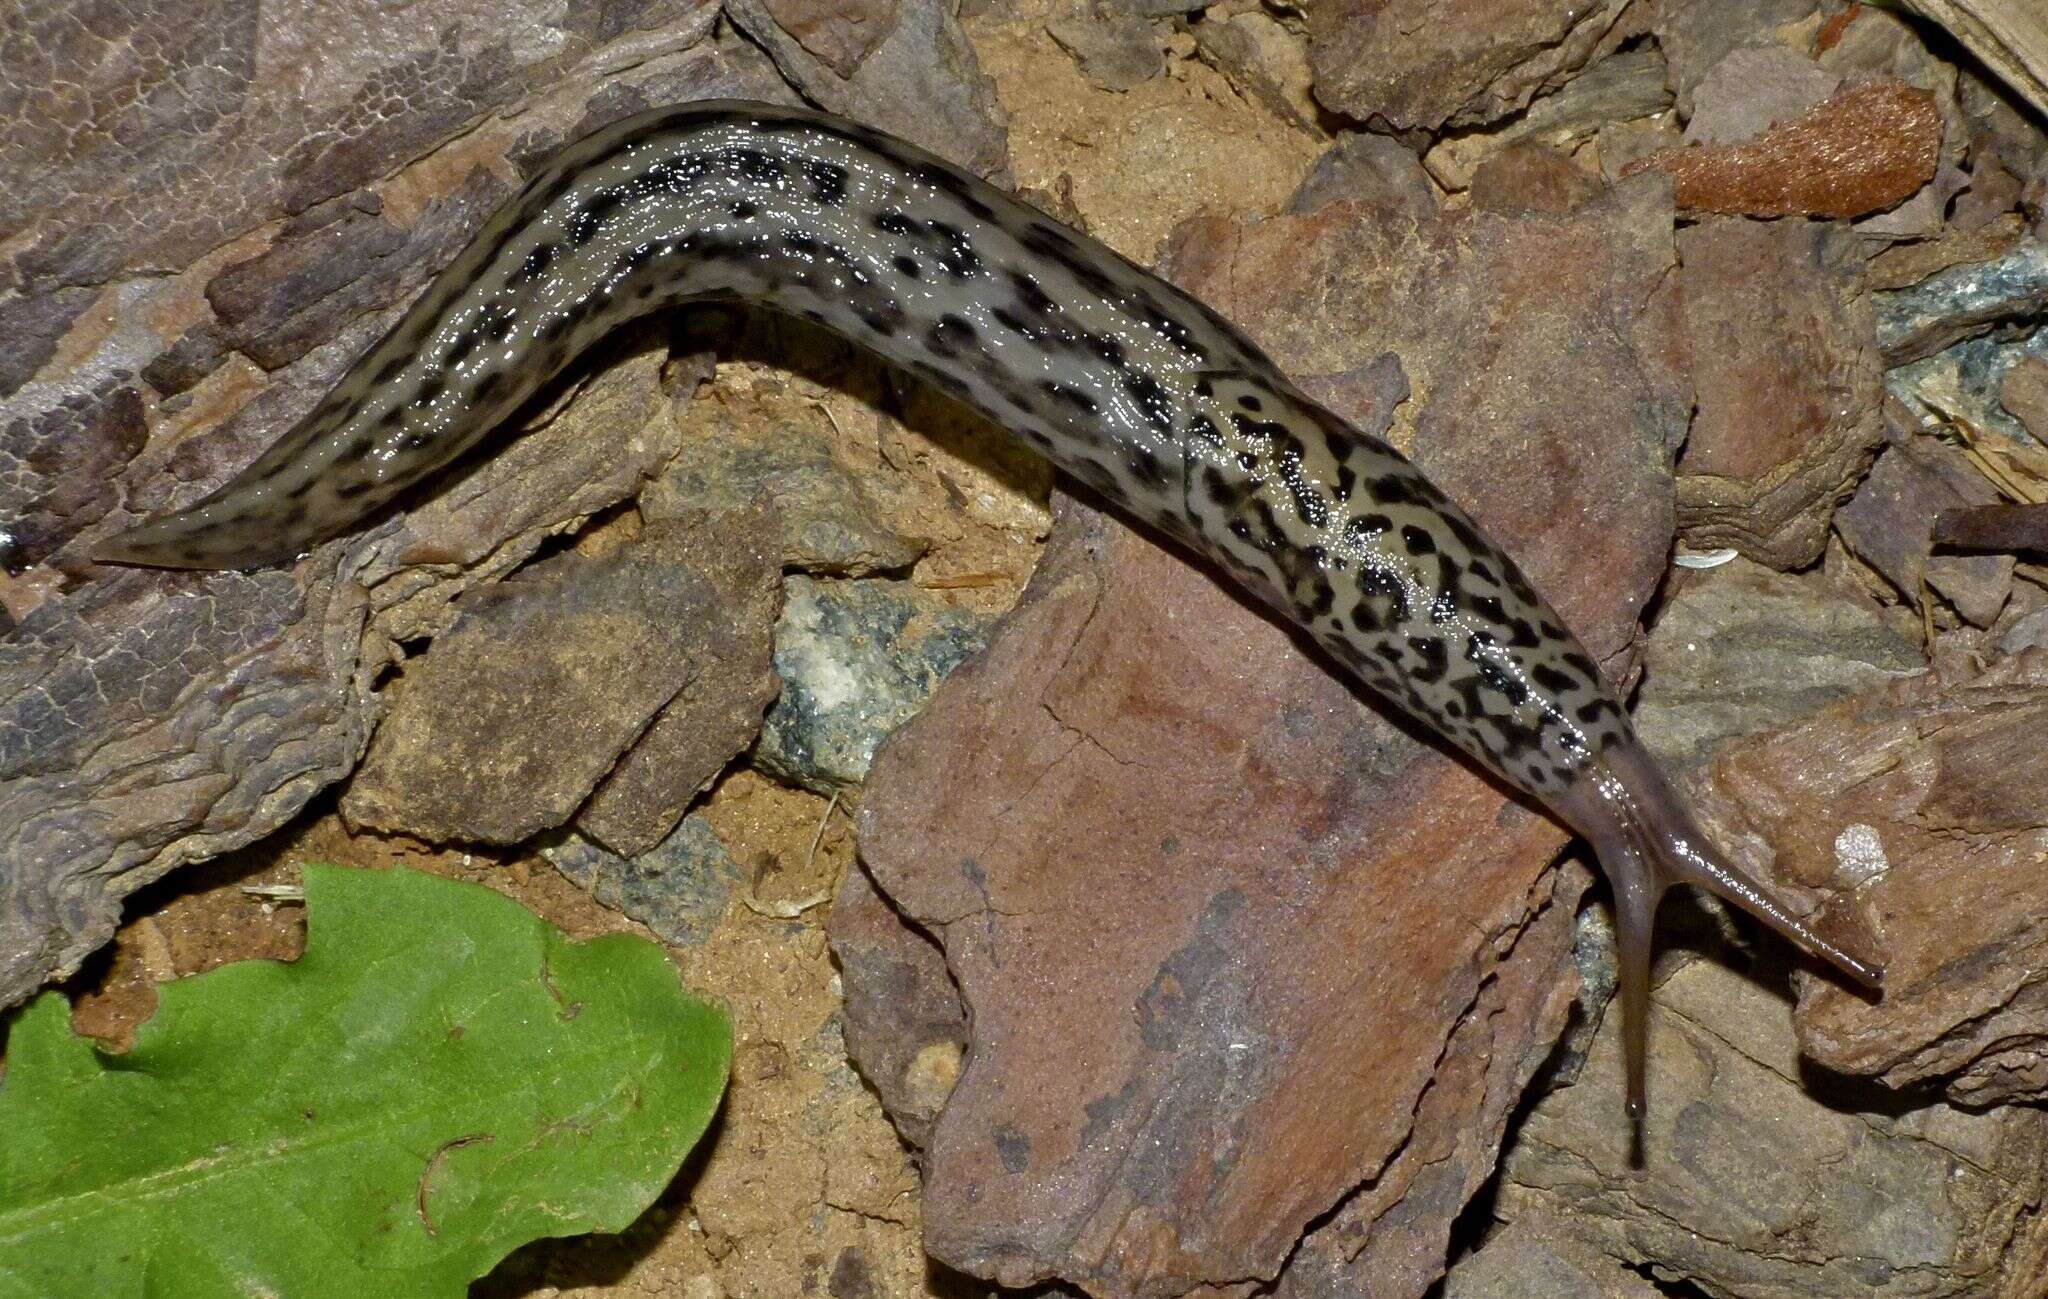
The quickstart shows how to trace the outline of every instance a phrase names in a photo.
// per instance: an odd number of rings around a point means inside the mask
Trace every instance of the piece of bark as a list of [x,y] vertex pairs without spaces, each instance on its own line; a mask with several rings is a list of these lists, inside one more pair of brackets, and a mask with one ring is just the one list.
[[566,822],[605,779],[609,785],[578,820],[579,827],[627,856],[660,842],[701,787],[751,740],[774,689],[767,653],[780,588],[774,528],[758,514],[661,523],[603,559],[566,553],[465,598],[453,627],[411,664],[340,807],[351,822],[434,842],[514,843]]
[[[1973,179],[1978,168],[1988,163],[2012,178],[2011,206],[2024,206],[2031,188],[2038,211],[2039,185],[2048,166],[2048,135],[2038,124],[2040,116],[2000,85],[1966,68],[1958,70],[1957,99],[1968,124],[1968,143]],[[1958,215],[1969,212],[1970,205],[1958,203]]]
[[1629,166],[1628,174],[1655,169],[1674,177],[1677,204],[1682,210],[1768,217],[1795,215],[1857,217],[1892,207],[1908,198],[1934,177],[1942,140],[1942,122],[1933,95],[1888,77],[1849,86],[1798,118],[1771,127],[1743,143],[1685,148],[1652,155]]
[[[14,180],[0,198],[0,226],[15,232],[7,259],[16,279],[37,284],[99,284],[128,273],[181,268],[274,218],[308,209],[388,175],[394,164],[424,155],[543,87],[596,78],[612,57],[592,35],[567,29],[583,6],[521,4],[511,11],[451,6],[441,15],[370,32],[311,8],[280,13],[207,0],[144,0],[103,30],[61,7],[28,11],[12,42],[35,57],[18,76],[0,76],[0,117],[14,125],[0,144],[0,172]],[[710,0],[658,0],[645,31],[624,35],[636,60],[653,61],[702,42],[719,12]]]
[[2037,114],[2048,115],[2048,17],[2027,5],[2006,3],[2001,0],[1908,0],[1909,7],[1948,31],[2034,109]]
[[[0,303],[0,334],[9,344],[0,356],[0,399],[10,396],[31,378],[54,353],[62,336],[97,295],[86,289],[74,288],[14,296]],[[8,517],[10,512],[0,509],[0,517]]]
[[[758,734],[764,712],[776,697],[778,682],[771,665],[772,640],[780,594],[779,570],[765,522],[757,512],[740,518],[741,526],[723,538],[717,554],[700,545],[689,559],[713,584],[713,601],[701,632],[706,651],[691,678],[596,786],[575,817],[576,827],[624,857],[639,857],[668,837],[692,802]],[[705,520],[733,517],[707,514]]]
[[80,532],[99,522],[118,503],[118,473],[143,447],[149,433],[143,398],[131,375],[119,370],[84,390],[67,393],[51,406],[0,424],[0,567],[18,571],[42,563]]
[[1678,496],[1681,535],[1694,550],[1730,547],[1783,571],[1808,566],[1821,556],[1836,503],[1864,473],[1882,440],[1882,373],[1870,300],[1860,287],[1861,260],[1853,236],[1833,224],[1710,218],[1678,232],[1685,325],[1698,408],[1679,467]]
[[1808,1053],[1832,1070],[1877,1078],[1892,1087],[1939,1084],[1955,1102],[1977,1106],[2048,1099],[2048,924],[2037,901],[2040,862],[2048,851],[2048,809],[2039,792],[2048,784],[2048,652],[2036,650],[1994,664],[1979,675],[1943,670],[1906,679],[1839,703],[1790,728],[1736,742],[1713,762],[1700,808],[1721,835],[1766,844],[1781,874],[1812,883],[1867,876],[1862,902],[1880,920],[1887,956],[1884,996],[1874,1001],[1819,979],[1802,981],[1799,1023]]
[[1525,111],[1494,127],[1448,135],[1432,145],[1423,160],[1430,174],[1449,191],[1467,189],[1476,170],[1487,157],[1521,141],[1561,148],[1614,122],[1647,118],[1671,107],[1664,62],[1653,47],[1620,52],[1591,66],[1556,92],[1535,100]]
[[289,364],[360,316],[411,298],[440,267],[452,259],[514,187],[479,167],[449,196],[433,201],[406,230],[373,213],[351,212],[328,224],[301,232],[288,231],[260,256],[228,265],[208,282],[205,291],[217,323],[215,341],[272,370]]
[[[1514,1099],[1554,1038],[1574,990],[1564,966],[1581,878],[1548,871],[1563,834],[1464,766],[1370,709],[1282,630],[1176,553],[1069,503],[1022,604],[878,755],[863,799],[861,845],[877,886],[944,949],[974,1032],[965,1072],[929,1136],[925,1209],[928,1248],[946,1263],[1009,1285],[1059,1277],[1101,1295],[1170,1295],[1275,1276],[1275,1295],[1422,1295],[1442,1272],[1451,1222],[1485,1178]],[[1353,202],[1256,222],[1197,218],[1173,241],[1172,274],[1271,346],[1285,368],[1371,402],[1344,407],[1367,429],[1383,425],[1415,376],[1403,437],[1432,475],[1518,556],[1612,670],[1626,676],[1640,606],[1660,580],[1672,526],[1668,466],[1690,399],[1664,338],[1670,317],[1670,207],[1661,185],[1635,183],[1564,213],[1446,212],[1420,226]],[[1373,1006],[1373,1033],[1353,1032],[1339,1006]]]
[[1729,54],[1742,47],[1772,40],[1777,33],[1790,31],[1807,22],[1820,7],[1819,0],[1668,0],[1653,7],[1650,21],[1655,40],[1670,69],[1670,80],[1679,114],[1689,118],[1694,110],[1694,94],[1696,89]]
[[1705,572],[1688,574],[1674,583],[1645,646],[1645,678],[1634,709],[1637,731],[1651,751],[1672,770],[1697,767],[1729,738],[1780,727],[1833,701],[1922,670],[1926,661],[1917,643],[1886,623],[1871,601],[1837,589],[1820,574],[1787,575],[1740,559]]
[[1823,103],[1840,88],[1842,78],[1803,53],[1778,45],[1737,48],[1715,65],[1698,84],[1684,135],[1685,145],[1721,145],[1743,142],[1779,123],[1794,120]]
[[1445,1280],[1441,1299],[1658,1299],[1661,1292],[1641,1277],[1572,1236],[1570,1226],[1531,1215],[1496,1232],[1480,1249],[1453,1268]]
[[[2010,223],[2010,219],[2019,217],[2025,195],[2027,182],[2007,168],[1992,151],[1995,146],[1988,128],[1972,134],[1968,187],[1954,199],[1949,223],[1954,235],[1963,236],[1980,233],[1986,226],[1995,223]],[[1972,118],[1972,125],[1979,125],[1977,119]]]
[[66,976],[115,932],[123,897],[180,865],[242,845],[286,822],[317,790],[353,768],[366,738],[369,710],[350,687],[368,604],[361,587],[337,577],[330,566],[298,576],[289,570],[168,576],[139,570],[110,576],[34,610],[0,645],[0,904],[0,1008],[24,1000],[48,978]]
[[[1007,121],[950,4],[940,0],[863,0],[853,7],[816,6],[794,0],[728,0],[723,10],[733,23],[765,49],[786,78],[819,106],[907,139],[984,177],[1000,179],[1008,174]],[[851,55],[850,45],[823,59],[804,43],[814,27],[807,19],[792,33],[781,21],[796,14],[830,13],[835,27],[858,21],[881,27],[880,10],[890,15],[885,35]]]
[[1640,1168],[1631,1166],[1631,1126],[1624,1120],[1619,1013],[1604,1016],[1590,1058],[1576,1082],[1537,1101],[1505,1158],[1495,1214],[1511,1221],[1539,1220],[1630,1266],[1722,1299],[1767,1295],[1785,1299],[2025,1299],[2048,1282],[2048,1226],[2034,1210],[2048,1186],[2048,1115],[2023,1107],[1974,1112],[1939,1105],[1906,1108],[1827,1082],[1801,1061],[1783,993],[1716,960],[1666,960],[1650,1011],[1650,1088]]
[[883,1100],[885,1109],[906,1140],[920,1149],[927,1143],[931,1127],[956,1084],[968,1039],[966,1012],[938,944],[929,935],[908,925],[876,888],[863,867],[847,869],[827,918],[827,932],[842,975],[846,1007],[844,1017],[848,1053]]
[[[1571,913],[1545,868],[1563,836],[1464,769],[1367,712],[1288,636],[1175,555],[1076,505],[1065,507],[1034,585],[986,654],[957,670],[926,711],[883,745],[863,801],[860,842],[877,884],[942,945],[971,1014],[969,1063],[930,1136],[925,1197],[926,1248],[948,1264],[1011,1286],[1060,1276],[1100,1295],[1164,1295],[1279,1270],[1305,1226],[1369,1178],[1396,1195],[1448,1157],[1456,1178],[1422,1230],[1419,1293],[1440,1268],[1447,1221],[1479,1182],[1510,1098],[1557,1028],[1570,993],[1557,980]],[[1462,1050],[1438,1066],[1454,1028],[1476,1018],[1498,1062]],[[1434,1085],[1454,1112],[1419,1134],[1413,1110]],[[1375,1007],[1373,1033],[1331,1032],[1342,1005]],[[1493,983],[1523,984],[1509,960],[1535,962],[1539,987],[1495,998]],[[1463,906],[1395,901],[1419,879]],[[1469,1153],[1457,1137],[1476,1123],[1494,1133]],[[1334,1100],[1322,1080],[1352,1080]]]
[[2048,445],[2048,359],[2029,356],[2021,359],[2009,370],[2001,383],[2000,403],[2038,441]]
[[1627,0],[1597,0],[1591,6],[1560,0],[1316,0],[1304,6],[1317,98],[1329,108],[1365,123],[1384,122],[1398,129],[1469,125],[1493,120],[1525,107],[1535,95],[1560,83],[1618,41]]
[[2048,554],[2048,504],[2019,505],[1994,504],[1942,511],[1935,516],[1931,540],[1936,545],[1965,550],[2037,555]]
[[1935,517],[1945,510],[1995,503],[1997,492],[1947,448],[1921,440],[1887,448],[1851,500],[1836,513],[1836,530],[1853,554],[1884,577],[1909,604],[1924,604],[1923,583],[1949,602],[1968,623],[1988,628],[2005,603],[2011,586],[2014,560],[2009,555],[1933,555],[1932,536]]

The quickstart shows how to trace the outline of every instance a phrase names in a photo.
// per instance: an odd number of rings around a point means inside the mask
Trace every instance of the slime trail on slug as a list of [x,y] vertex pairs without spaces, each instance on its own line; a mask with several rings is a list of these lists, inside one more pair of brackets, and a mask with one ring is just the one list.
[[1651,931],[1658,898],[1675,883],[1705,887],[1858,980],[1875,985],[1880,971],[1806,927],[1766,887],[1717,854],[1646,751],[1596,665],[1504,552],[1397,452],[1310,401],[1253,345],[1214,312],[1106,248],[920,150],[841,118],[762,104],[712,101],[642,113],[570,145],[504,206],[389,333],[296,428],[208,498],[107,541],[97,559],[187,568],[243,567],[285,560],[355,525],[473,445],[589,344],[627,319],[681,302],[735,299],[803,317],[862,344],[986,415],[1131,514],[1215,559],[1249,591],[1301,626],[1375,693],[1545,807],[1592,844],[1616,895],[1630,1113],[1641,1117]]

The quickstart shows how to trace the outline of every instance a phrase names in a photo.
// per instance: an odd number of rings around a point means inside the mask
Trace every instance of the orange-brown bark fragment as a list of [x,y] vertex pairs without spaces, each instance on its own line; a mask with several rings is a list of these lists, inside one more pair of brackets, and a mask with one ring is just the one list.
[[1933,95],[1888,76],[1847,87],[1801,116],[1773,126],[1739,144],[1667,150],[1629,164],[1624,174],[1655,168],[1672,176],[1680,209],[1768,217],[1802,214],[1849,219],[1888,209],[1907,198],[1934,177],[1942,138],[1942,123]]

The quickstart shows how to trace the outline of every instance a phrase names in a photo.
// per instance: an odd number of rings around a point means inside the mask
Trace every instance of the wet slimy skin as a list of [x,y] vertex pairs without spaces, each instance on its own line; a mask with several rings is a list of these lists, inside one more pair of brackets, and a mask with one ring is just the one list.
[[1301,626],[1365,684],[1465,754],[1541,803],[1592,843],[1616,893],[1631,1113],[1641,1114],[1651,928],[1658,898],[1678,882],[1705,887],[1857,979],[1876,984],[1879,970],[1810,930],[1767,889],[1717,854],[1641,745],[1602,673],[1512,561],[1399,453],[1310,401],[1232,326],[1189,296],[1019,201],[898,140],[827,115],[754,103],[710,102],[658,110],[615,124],[567,148],[504,206],[395,327],[296,428],[210,497],[104,543],[98,559],[173,568],[246,567],[288,559],[362,521],[471,447],[595,339],[639,314],[689,301],[739,300],[803,317],[858,342],[985,414],[1140,520],[1213,557],[1249,591]]

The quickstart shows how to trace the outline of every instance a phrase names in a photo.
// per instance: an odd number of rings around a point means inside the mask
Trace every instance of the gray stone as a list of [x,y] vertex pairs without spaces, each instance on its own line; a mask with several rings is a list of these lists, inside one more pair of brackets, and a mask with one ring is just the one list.
[[2029,648],[2048,648],[2048,606],[2044,606],[2016,621],[2006,628],[1999,642],[2000,647],[2006,654],[2017,654]]
[[1095,0],[1082,0],[1062,7],[1046,24],[1047,33],[1076,60],[1083,75],[1096,87],[1122,93],[1162,72],[1165,66],[1164,55],[1150,26],[1142,19]]
[[784,609],[776,634],[774,666],[783,683],[783,694],[767,716],[755,755],[759,766],[809,789],[827,793],[863,783],[876,747],[887,734],[920,710],[938,683],[961,661],[984,645],[991,620],[950,606],[909,583],[884,579],[822,582],[795,575],[788,580]]
[[1793,120],[1828,99],[1841,84],[1841,75],[1823,68],[1809,57],[1782,45],[1737,48],[1717,63],[1695,89],[1693,111],[1684,135],[1686,144],[1723,144],[1744,141],[1777,123]]
[[1875,295],[1878,341],[1889,363],[1896,365],[1934,355],[1961,339],[1981,334],[2000,322],[2038,315],[2048,304],[2048,241],[2028,240],[1996,260],[1958,266],[1905,289]]
[[744,883],[742,870],[708,822],[700,816],[690,814],[657,846],[635,858],[623,858],[580,834],[568,831],[541,849],[542,855],[568,878],[589,892],[598,902],[644,924],[666,943],[683,947],[701,943],[724,915],[734,888]]
[[1369,133],[1350,133],[1319,156],[1291,198],[1286,211],[1293,214],[1309,214],[1331,202],[1345,200],[1384,203],[1393,206],[1418,225],[1434,216],[1438,206],[1437,190],[1418,157],[1392,137]]
[[1659,47],[1670,66],[1672,84],[1680,114],[1689,117],[1694,110],[1693,97],[1698,85],[1733,51],[1766,36],[1772,29],[1802,21],[1819,7],[1816,0],[1671,0],[1653,7],[1652,28]]
[[2023,440],[2030,439],[2030,427],[2003,403],[2006,378],[2026,362],[2048,363],[2048,330],[2037,329],[2017,339],[1983,336],[1964,339],[1928,357],[1895,366],[1886,373],[1887,391],[1910,402],[1916,409],[1929,410]]
[[1277,117],[1305,130],[1315,131],[1324,116],[1313,95],[1313,75],[1300,39],[1268,13],[1257,10],[1193,24],[1190,28],[1201,56],[1224,75],[1240,93],[1264,106]]
[[857,478],[834,459],[823,439],[792,429],[777,429],[774,438],[754,441],[724,436],[693,444],[639,499],[640,512],[649,521],[698,518],[767,503],[780,534],[783,568],[818,574],[855,577],[906,569],[924,554],[926,545],[890,529]]

